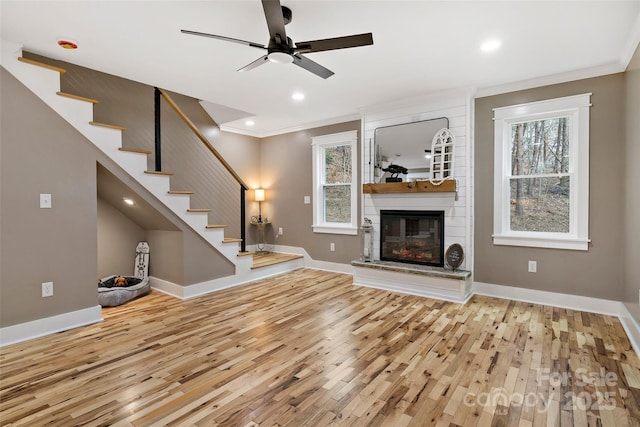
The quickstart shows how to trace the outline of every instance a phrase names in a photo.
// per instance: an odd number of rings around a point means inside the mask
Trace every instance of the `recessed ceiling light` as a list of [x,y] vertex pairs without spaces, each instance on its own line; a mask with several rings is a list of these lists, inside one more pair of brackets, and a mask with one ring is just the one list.
[[254,126],[255,124],[256,123],[252,120],[246,120],[245,123],[245,125],[250,126]]
[[134,201],[132,199],[128,198],[123,198],[124,203],[126,203],[128,205],[132,206],[134,205]]
[[293,100],[300,101],[304,99],[305,97],[304,93],[300,92],[297,92],[293,93],[292,96],[291,96]]
[[485,52],[488,52],[493,51],[497,49],[501,46],[501,42],[499,40],[493,39],[494,40],[489,40],[485,42],[481,45],[481,50]]

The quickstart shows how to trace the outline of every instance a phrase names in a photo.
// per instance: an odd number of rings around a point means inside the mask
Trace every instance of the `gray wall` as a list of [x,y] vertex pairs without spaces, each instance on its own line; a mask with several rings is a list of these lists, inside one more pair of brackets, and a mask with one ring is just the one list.
[[[623,269],[622,245],[624,233],[623,220],[624,193],[625,123],[625,77],[623,73],[476,99],[475,106],[474,220],[475,256],[474,276],[476,281],[495,284],[608,299],[621,300],[624,294],[622,273]],[[492,242],[493,224],[493,108],[583,93],[593,93],[590,123],[590,203],[589,236],[592,241],[588,251],[574,251],[504,246],[494,246]],[[527,273],[527,260],[537,260],[538,273]]]
[[[313,217],[313,204],[303,204],[304,196],[312,196],[313,183],[312,174],[312,156],[311,137],[353,130],[357,130],[360,141],[360,120],[344,123],[264,138],[261,143],[261,158],[262,184],[266,190],[263,214],[273,221],[272,227],[267,229],[267,242],[282,245],[303,247],[313,259],[347,264],[358,257],[360,253],[359,236],[314,233],[312,229]],[[275,233],[279,226],[283,228],[284,234],[276,238]],[[336,252],[329,252],[330,243],[335,243]],[[361,183],[358,181],[358,201],[361,197]],[[257,211],[257,202],[251,209],[256,215]],[[358,153],[358,165],[360,165],[360,153]]]
[[626,176],[624,182],[626,186],[625,197],[626,206],[625,213],[625,243],[624,247],[625,255],[624,281],[625,285],[624,301],[628,302],[627,306],[639,323],[640,321],[640,306],[639,301],[640,279],[640,270],[637,265],[640,258],[640,119],[640,44],[625,74],[627,87],[626,96]]
[[[0,153],[0,195],[2,215],[0,229],[0,325],[4,327],[29,321],[97,306],[97,209],[95,149],[74,129],[8,73],[4,68],[0,68],[1,75],[0,96]],[[53,209],[39,209],[39,193],[51,193]],[[41,282],[54,281],[54,296],[41,298]]]
[[116,274],[121,275],[133,275],[134,271],[135,251],[138,242],[144,241],[144,230],[138,225],[110,204],[98,197],[97,202],[97,239],[98,279]]

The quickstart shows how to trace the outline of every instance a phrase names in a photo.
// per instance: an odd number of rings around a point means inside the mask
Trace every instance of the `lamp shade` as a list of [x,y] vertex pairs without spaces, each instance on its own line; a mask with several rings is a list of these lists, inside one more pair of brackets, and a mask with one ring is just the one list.
[[256,201],[260,202],[265,200],[265,193],[264,189],[255,189],[255,201]]

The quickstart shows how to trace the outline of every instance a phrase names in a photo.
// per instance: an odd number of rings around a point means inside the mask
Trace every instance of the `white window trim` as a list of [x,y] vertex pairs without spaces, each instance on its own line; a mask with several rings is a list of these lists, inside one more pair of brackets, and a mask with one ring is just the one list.
[[[344,132],[314,137],[312,139],[313,163],[313,206],[314,216],[312,228],[314,232],[319,233],[341,234],[354,235],[358,234],[357,203],[357,197],[358,193],[357,188],[358,176],[357,160],[358,156],[357,145],[357,130]],[[352,154],[351,159],[352,176],[351,189],[351,224],[324,222],[323,207],[323,185],[322,181],[323,167],[323,149],[343,145],[350,145]]]
[[[577,250],[588,250],[589,196],[589,113],[591,93],[499,108],[494,109],[494,227],[493,242],[497,245],[521,246]],[[510,191],[509,182],[511,167],[511,124],[561,116],[570,116],[570,160],[569,164],[570,186],[570,228],[569,233],[510,231]]]

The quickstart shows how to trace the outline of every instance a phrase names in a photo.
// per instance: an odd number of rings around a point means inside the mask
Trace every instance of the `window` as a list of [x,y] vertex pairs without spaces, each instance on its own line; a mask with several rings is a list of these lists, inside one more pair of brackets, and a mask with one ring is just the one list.
[[339,133],[312,138],[313,154],[313,171],[314,191],[313,195],[314,211],[314,221],[313,228],[314,232],[357,235],[357,130]]
[[589,172],[589,120],[590,94],[580,95],[494,109],[494,157],[495,161],[494,190],[494,244],[581,250],[588,250]]

